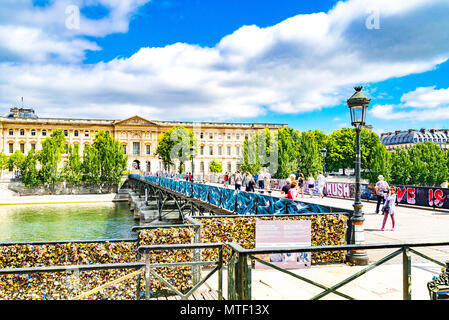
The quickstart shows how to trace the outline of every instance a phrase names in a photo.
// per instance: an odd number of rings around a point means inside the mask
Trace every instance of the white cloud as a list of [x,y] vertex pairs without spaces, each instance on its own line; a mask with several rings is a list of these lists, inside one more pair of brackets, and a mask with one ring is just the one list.
[[420,87],[410,92],[403,94],[401,98],[401,104],[393,105],[375,105],[371,110],[371,115],[379,119],[392,120],[398,119],[412,121],[445,120],[449,119],[449,89],[435,89],[436,85],[429,87]]
[[401,101],[406,106],[421,108],[433,108],[438,106],[445,105],[449,104],[449,88],[445,89],[441,89],[435,90],[436,86],[430,87],[420,87],[413,91],[405,94],[401,97]]
[[[37,29],[34,39],[43,39],[43,45],[36,41],[30,41],[29,49],[20,51],[15,43],[4,35],[6,45],[0,47],[0,55],[22,56],[22,63],[0,63],[0,105],[10,105],[23,95],[41,116],[61,116],[111,118],[123,118],[137,113],[152,119],[240,119],[269,113],[296,114],[338,105],[351,95],[353,85],[380,81],[430,70],[449,59],[449,19],[441,13],[449,10],[449,2],[441,0],[409,0],[405,1],[365,0],[351,0],[339,3],[329,12],[294,16],[271,27],[244,26],[223,38],[213,48],[181,43],[155,48],[142,48],[132,56],[92,65],[82,65],[73,61],[82,61],[85,50],[99,50],[94,43],[87,41],[75,43],[81,34],[102,35],[113,32],[126,32],[131,14],[146,1],[102,1],[108,7],[110,14],[97,25],[93,21],[81,20],[87,27],[74,35],[65,30],[50,36],[53,24],[57,19],[56,8],[63,7],[64,3],[40,10],[32,22],[19,26],[30,32]],[[365,21],[369,15],[368,7],[380,7],[380,30],[366,29]],[[371,112],[378,117],[400,117],[393,110],[393,106],[375,106]],[[65,53],[70,64],[62,63],[52,56]],[[32,48],[37,48],[38,55],[33,59]],[[50,16],[49,23],[43,22],[46,13]],[[83,4],[89,1],[76,0],[74,4]],[[418,101],[410,96],[407,101]]]

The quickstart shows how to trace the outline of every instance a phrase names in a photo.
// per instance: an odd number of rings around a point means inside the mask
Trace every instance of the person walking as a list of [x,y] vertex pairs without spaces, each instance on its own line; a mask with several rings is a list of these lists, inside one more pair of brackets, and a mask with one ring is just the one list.
[[319,174],[317,178],[318,187],[319,191],[319,196],[322,198],[324,198],[324,188],[326,183],[326,179],[322,172],[319,172]]
[[245,187],[245,191],[250,192],[254,192],[255,190],[254,185],[255,187],[255,182],[253,177],[252,176],[248,171],[246,174],[244,183]]
[[238,169],[234,175],[235,189],[236,190],[241,190],[241,186],[242,186],[243,179],[242,175],[241,175],[239,170]]
[[313,197],[313,189],[315,186],[315,180],[312,174],[313,173],[309,173],[308,182],[309,193],[311,198]]
[[385,203],[385,199],[384,194],[388,193],[389,191],[389,186],[387,182],[384,179],[383,175],[379,175],[378,177],[378,181],[375,186],[376,193],[377,197],[376,214],[379,214],[380,204],[382,201],[384,205]]
[[396,188],[393,186],[391,186],[388,193],[385,193],[385,201],[384,205],[382,209],[384,216],[382,224],[381,231],[384,231],[385,225],[388,218],[388,216],[390,216],[392,223],[392,229],[390,230],[394,231],[395,225],[395,221],[394,217],[395,211],[395,205],[397,196],[396,193]]
[[290,179],[286,179],[285,184],[286,185],[282,186],[281,191],[281,198],[287,198],[288,196],[288,192],[291,187],[291,181]]
[[293,200],[297,200],[298,196],[297,181],[292,181],[294,182],[291,182],[290,188],[287,194],[287,199]]
[[227,183],[228,183],[228,178],[229,180],[228,176],[228,172],[227,171],[224,175],[223,180],[224,180],[224,184],[225,188]]
[[298,178],[298,186],[299,190],[301,193],[301,198],[303,198],[304,191],[305,179],[304,175],[301,173],[299,173]]
[[258,188],[262,190],[264,189],[264,179],[265,175],[261,172],[260,172],[257,177]]
[[264,188],[268,190],[272,189],[270,187],[271,176],[269,172],[266,172],[264,175]]

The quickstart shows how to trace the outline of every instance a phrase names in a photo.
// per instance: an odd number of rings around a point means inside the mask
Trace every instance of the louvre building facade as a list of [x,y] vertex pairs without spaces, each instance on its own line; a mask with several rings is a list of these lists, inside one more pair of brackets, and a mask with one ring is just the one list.
[[[198,140],[199,146],[199,153],[194,159],[195,174],[209,174],[209,163],[214,159],[222,163],[224,171],[235,171],[239,166],[239,155],[243,152],[243,141],[259,130],[266,128],[273,130],[288,126],[284,124],[232,123],[204,122],[188,122],[147,120],[137,115],[126,119],[116,120],[83,119],[63,118],[39,118],[33,109],[17,108],[11,108],[9,114],[0,118],[0,152],[10,155],[19,150],[26,155],[32,149],[39,150],[42,146],[42,141],[51,134],[52,130],[61,129],[65,132],[66,144],[78,144],[81,157],[85,145],[93,143],[97,131],[102,130],[108,132],[123,145],[124,152],[128,155],[128,171],[139,170],[150,172],[162,171],[162,163],[155,154],[159,136],[174,126],[182,126],[192,131]],[[184,172],[191,172],[191,163],[185,163]],[[174,171],[178,169],[176,165],[170,169]],[[68,156],[63,155],[63,162]]]

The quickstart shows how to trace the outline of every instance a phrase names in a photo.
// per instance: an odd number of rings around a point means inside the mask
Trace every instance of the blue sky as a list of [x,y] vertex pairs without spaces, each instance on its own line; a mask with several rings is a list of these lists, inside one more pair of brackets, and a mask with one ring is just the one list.
[[372,99],[368,120],[377,133],[412,128],[448,128],[449,110],[449,35],[449,4],[443,0],[423,1],[349,0],[345,1],[241,0],[220,1],[216,0],[34,0],[7,1],[0,3],[0,113],[6,114],[10,106],[20,105],[20,97],[24,97],[25,105],[34,107],[39,116],[119,119],[138,114],[148,119],[169,120],[285,123],[301,131],[318,129],[328,133],[351,124],[345,100],[352,94],[354,85],[364,85],[364,91]]

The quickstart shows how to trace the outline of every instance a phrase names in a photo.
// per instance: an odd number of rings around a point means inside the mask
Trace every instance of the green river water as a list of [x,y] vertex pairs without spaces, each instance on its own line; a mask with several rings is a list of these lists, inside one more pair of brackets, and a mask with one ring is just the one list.
[[137,222],[134,221],[132,213],[129,209],[127,202],[109,203],[77,204],[27,205],[8,205],[0,206],[0,242],[24,242],[39,241],[72,240],[117,239],[132,238],[130,230]]

